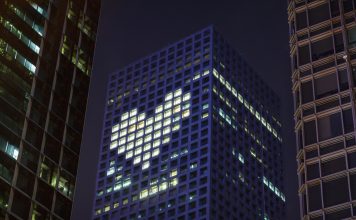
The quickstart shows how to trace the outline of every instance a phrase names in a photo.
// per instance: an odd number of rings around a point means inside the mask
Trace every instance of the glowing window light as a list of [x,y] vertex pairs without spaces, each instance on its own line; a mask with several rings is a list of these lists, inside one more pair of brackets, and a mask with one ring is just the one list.
[[128,125],[128,121],[126,120],[127,121],[123,121],[120,126],[121,129],[126,128]]
[[159,152],[159,148],[156,148],[152,153],[152,157],[154,157],[158,155],[160,151]]
[[174,103],[173,103],[175,106],[180,104],[181,102],[181,97],[178,97],[174,99]]
[[112,175],[115,171],[115,169],[116,168],[112,167],[108,169],[106,175],[108,176]]
[[118,142],[116,141],[112,142],[110,145],[110,149],[114,149],[115,148],[118,146]]
[[202,120],[203,119],[208,117],[208,113],[204,113],[202,116]]
[[243,154],[242,156],[239,152],[238,158],[240,162],[244,164],[245,161],[244,160]]
[[133,153],[132,149],[131,151],[128,151],[125,156],[125,159],[129,159],[132,158],[133,154]]
[[171,130],[171,128],[170,127],[166,127],[165,129],[164,127],[163,134],[164,135],[169,134]]
[[142,199],[148,197],[148,191],[146,188],[144,191],[143,189],[140,193],[140,199]]
[[163,182],[161,183],[160,183],[159,187],[159,191],[163,191],[167,189],[168,187],[168,183],[167,182]]
[[123,113],[121,117],[121,121],[123,121],[127,119],[129,115],[128,111],[127,113],[126,111],[125,113]]
[[164,107],[164,109],[170,109],[172,106],[172,101],[169,101],[168,103],[167,101]]
[[138,147],[137,149],[136,147],[134,154],[135,156],[142,153],[142,147]]
[[182,89],[179,89],[174,92],[174,97],[180,96],[182,93]]
[[172,179],[170,182],[170,186],[172,187],[177,185],[178,183],[178,179],[176,178]]
[[167,94],[166,93],[165,100],[166,101],[168,101],[172,99],[173,97],[173,93],[171,92]]
[[144,128],[144,121],[142,121],[138,123],[137,128],[138,129]]
[[160,122],[158,122],[154,124],[154,130],[158,130],[162,127],[162,123]]
[[169,143],[170,139],[170,137],[169,136],[165,136],[163,139],[162,144],[164,144]]
[[152,125],[147,127],[146,126],[145,133],[146,135],[151,133],[153,130],[153,126]]
[[148,168],[149,168],[150,164],[150,163],[151,162],[148,161],[144,162],[142,166],[142,170],[144,170]]
[[125,151],[125,146],[121,146],[123,147],[119,147],[118,150],[118,154],[124,153]]
[[182,108],[184,110],[188,109],[190,107],[190,103],[185,103]]
[[191,96],[190,93],[186,93],[183,97],[183,102],[186,101],[190,100]]
[[261,121],[264,126],[266,126],[266,121],[264,117],[261,117]]
[[152,195],[156,194],[158,191],[158,187],[157,186],[154,186],[150,187],[150,189],[149,194]]
[[137,164],[141,162],[141,156],[138,156],[134,158],[133,164]]
[[135,125],[131,125],[128,129],[128,133],[131,133],[135,131],[136,129],[136,125],[134,124]]
[[143,159],[144,161],[150,159],[151,155],[151,152],[147,152],[143,155]]
[[146,126],[151,125],[152,124],[154,120],[153,121],[153,117],[151,117],[147,119],[146,122]]
[[119,130],[119,124],[117,124],[113,126],[112,129],[112,133],[113,133]]
[[142,137],[144,133],[143,129],[142,129],[138,131],[136,135],[136,138]]
[[204,70],[203,74],[201,75],[203,76],[207,75],[211,72],[208,70]]
[[135,145],[137,147],[141,146],[143,143],[143,138],[140,138],[136,140]]
[[181,106],[179,105],[180,106],[175,106],[173,110],[173,114],[177,113],[181,111]]
[[180,129],[180,125],[177,123],[173,126],[172,131],[176,131]]
[[152,140],[152,135],[150,134],[148,135],[146,135],[144,139],[145,144],[146,143]]
[[126,143],[126,137],[124,137],[119,140],[119,145],[122,145]]
[[175,169],[170,172],[170,177],[174,177],[177,176],[177,172],[178,174],[177,169]]
[[127,142],[133,141],[135,138],[135,134],[130,134],[127,139]]
[[155,140],[153,143],[153,148],[159,147],[158,146],[161,144],[161,140]]
[[209,108],[209,104],[203,104],[202,109],[204,110]]
[[175,117],[174,115],[173,122],[176,122],[180,120],[180,115],[176,115]]
[[137,119],[137,117],[133,117],[129,119],[129,125],[133,125],[132,124],[136,123]]
[[128,143],[126,146],[126,150],[130,150],[134,148],[134,143],[132,142]]
[[144,145],[144,151],[147,151],[151,149],[151,143],[148,143]]
[[184,118],[189,117],[190,113],[189,109],[184,111],[183,110],[182,118]]
[[122,184],[120,183],[118,183],[114,185],[114,191],[117,191],[121,189],[122,188]]
[[167,126],[171,124],[172,120],[171,118],[168,118],[164,120],[163,125],[163,126]]
[[130,111],[130,117],[137,115],[137,108],[133,109]]
[[196,80],[200,78],[200,73],[196,73],[193,78],[193,80]]
[[139,121],[140,121],[144,120],[146,116],[145,113],[141,113],[140,115],[139,113],[138,120]]
[[155,118],[155,122],[161,121],[163,119],[163,115],[164,114],[160,113],[156,115]]
[[105,205],[104,212],[106,212],[110,211],[111,208],[110,205],[107,205],[106,207]]
[[127,129],[122,129],[124,130],[120,130],[120,138],[126,135],[127,133]]
[[244,100],[241,94],[238,94],[238,99],[240,103],[244,103]]
[[155,132],[154,135],[154,139],[161,137],[161,130],[159,130]]
[[169,109],[170,110],[166,110],[164,113],[164,118],[170,117],[172,115],[172,111]]

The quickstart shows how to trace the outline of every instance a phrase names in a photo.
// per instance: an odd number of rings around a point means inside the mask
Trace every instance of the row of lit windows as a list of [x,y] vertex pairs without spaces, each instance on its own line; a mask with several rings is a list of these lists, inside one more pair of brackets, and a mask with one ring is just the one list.
[[13,145],[11,144],[7,141],[0,137],[0,150],[4,152],[11,157],[16,160],[17,160],[19,153],[19,149]]
[[285,195],[281,192],[283,191],[279,190],[276,186],[274,186],[272,182],[268,180],[264,175],[263,177],[263,183],[276,195],[284,202],[285,202]]
[[228,81],[226,81],[222,75],[218,73],[216,69],[214,69],[213,72],[214,78],[215,76],[218,80],[219,78],[220,83],[225,86],[225,87],[234,97],[238,99],[241,104],[249,111],[250,111],[252,115],[254,115],[257,120],[265,127],[266,127],[268,131],[272,133],[274,137],[278,138],[279,141],[282,141],[281,137],[277,134],[277,131],[273,128],[272,127],[261,114],[253,108],[253,106],[248,103],[246,99],[244,99],[242,95],[239,93],[237,91]]

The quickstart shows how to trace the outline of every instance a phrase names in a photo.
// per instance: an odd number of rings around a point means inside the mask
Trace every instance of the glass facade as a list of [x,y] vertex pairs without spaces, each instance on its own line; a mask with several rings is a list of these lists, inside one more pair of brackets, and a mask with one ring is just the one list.
[[355,95],[354,91],[356,79],[356,52],[355,37],[356,30],[355,13],[356,1],[349,0],[301,1],[295,0],[289,2],[288,12],[289,16],[292,77],[295,112],[294,116],[297,147],[297,158],[298,168],[300,211],[302,219],[325,220],[352,219],[356,218],[355,185],[356,174],[355,163],[356,159],[355,126]]
[[100,0],[83,0],[75,1],[61,0],[57,1],[43,0],[5,0],[0,2],[0,181],[0,219],[69,219],[70,217],[81,138],[86,102],[90,76],[97,24],[99,16]]
[[107,91],[107,101],[102,134],[102,143],[97,176],[96,197],[94,202],[93,219],[255,219],[284,219],[285,200],[282,175],[282,152],[281,125],[278,119],[279,99],[213,27],[208,27],[153,54],[137,61],[110,75]]

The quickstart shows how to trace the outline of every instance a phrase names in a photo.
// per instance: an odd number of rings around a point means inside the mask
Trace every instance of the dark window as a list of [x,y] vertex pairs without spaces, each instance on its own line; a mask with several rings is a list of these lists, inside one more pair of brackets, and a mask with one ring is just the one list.
[[344,0],[343,3],[344,13],[345,13],[349,12],[353,10],[352,0]]
[[308,145],[316,142],[316,132],[315,121],[312,121],[304,123],[304,131],[305,145]]
[[340,91],[344,91],[344,90],[348,89],[348,81],[347,70],[345,69],[341,70],[339,70],[339,81]]
[[350,109],[346,110],[344,110],[343,113],[343,117],[344,129],[345,133],[348,133],[354,130],[354,125],[353,123],[352,110]]
[[312,58],[313,60],[317,60],[328,56],[334,53],[333,46],[333,41],[331,37],[327,37],[327,38],[312,43],[311,48],[312,54]]
[[299,65],[303,65],[310,62],[310,61],[309,44],[301,47],[300,46],[298,50]]
[[335,43],[335,49],[337,53],[342,51],[344,50],[344,46],[342,34],[340,32],[338,35],[337,33],[334,37]]
[[350,188],[352,200],[355,200],[356,198],[356,175],[350,175]]
[[349,168],[353,168],[356,167],[356,152],[352,152],[354,153],[349,153],[348,156],[348,162]]
[[348,44],[349,48],[351,48],[356,47],[356,27],[354,27],[352,28],[348,30],[347,29],[348,40]]
[[346,176],[338,179],[326,182],[323,182],[323,190],[324,206],[327,207],[335,205],[349,201],[348,188],[348,184]]
[[337,113],[318,119],[319,141],[322,141],[339,135],[342,134],[342,130],[340,113]]
[[332,17],[335,17],[340,15],[339,5],[339,1],[337,0],[332,0],[330,3],[331,13]]
[[306,13],[304,10],[303,12],[299,13],[296,14],[296,20],[297,26],[297,30],[299,30],[306,27],[307,26],[307,22]]
[[329,19],[330,18],[329,13],[329,8],[328,4],[324,4],[317,7],[310,9],[309,9],[308,13],[309,21],[309,25],[313,25]]
[[334,159],[326,162],[322,162],[321,166],[322,174],[323,176],[327,175],[344,170],[346,169],[345,158],[343,157],[339,157],[341,158]]
[[308,187],[308,191],[309,199],[308,197],[309,203],[309,211],[313,211],[316,210],[321,209],[321,194],[320,185],[316,185],[314,186],[310,186]]
[[329,220],[344,219],[350,217],[351,217],[351,210],[348,208],[340,211],[329,213],[325,215],[325,220]]
[[307,179],[310,180],[316,178],[318,178],[320,176],[319,173],[319,165],[318,163],[314,163],[316,164],[307,165]]
[[316,99],[323,98],[323,97],[331,95],[338,92],[338,88],[337,83],[336,74],[332,74],[316,79],[315,82],[315,93]]
[[305,82],[301,84],[301,90],[302,102],[303,104],[308,102],[313,101],[313,94],[312,81],[307,81],[309,82]]

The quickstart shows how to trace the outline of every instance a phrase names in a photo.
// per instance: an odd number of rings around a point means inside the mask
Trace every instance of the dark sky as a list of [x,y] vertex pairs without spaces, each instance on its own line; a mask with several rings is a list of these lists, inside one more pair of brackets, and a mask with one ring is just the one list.
[[291,79],[288,38],[287,7],[287,0],[275,0],[271,1],[259,0],[123,0],[102,0],[102,4],[92,76],[89,95],[89,99],[83,138],[73,214],[73,219],[90,219],[95,187],[95,181],[105,100],[105,87],[108,74],[132,62],[209,25],[214,24],[225,37],[239,52],[245,59],[280,96],[282,103],[282,120],[284,127],[284,141],[285,193],[287,197],[287,220],[298,220],[299,210],[297,204],[297,184],[296,171],[294,126],[291,87]]

